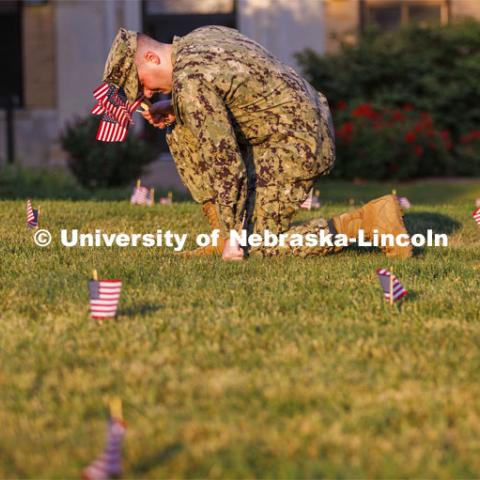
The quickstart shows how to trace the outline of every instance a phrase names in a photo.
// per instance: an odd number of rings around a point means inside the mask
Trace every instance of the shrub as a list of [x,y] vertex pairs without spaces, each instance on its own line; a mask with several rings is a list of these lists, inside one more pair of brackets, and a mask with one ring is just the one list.
[[456,163],[456,172],[460,175],[480,175],[480,130],[473,130],[461,136],[458,148],[458,152],[461,160]]
[[452,163],[450,154],[452,147],[452,142],[448,131],[439,129],[435,126],[432,118],[427,112],[416,112],[410,104],[400,108],[374,108],[371,104],[365,103],[349,107],[342,101],[335,110],[337,157],[337,162],[332,172],[333,176],[344,178],[403,179],[433,175],[444,175],[452,172]]
[[61,137],[61,145],[68,154],[68,165],[72,173],[82,185],[88,188],[122,186],[141,176],[145,166],[153,161],[156,156],[155,150],[132,132],[128,133],[127,138],[124,142],[114,143],[99,142],[95,138],[99,122],[98,118],[89,117],[85,119],[80,119],[68,125]]
[[0,197],[4,199],[8,198],[13,199],[30,197],[39,198],[83,198],[88,194],[68,172],[61,168],[24,167],[16,165],[9,166],[5,166],[0,169]]
[[425,27],[414,26],[387,34],[371,31],[360,38],[355,46],[343,45],[337,54],[321,56],[309,49],[296,56],[308,80],[334,104],[344,100],[348,102],[368,102],[393,107],[409,104],[421,111],[429,111],[438,126],[450,130],[456,140],[466,130],[477,128],[480,124],[480,32],[480,24],[471,20],[442,27]]
[[[427,175],[479,175],[479,166],[474,153],[478,151],[477,143],[463,140],[466,132],[480,131],[480,24],[474,21],[465,21],[444,27],[425,27],[414,26],[387,34],[369,31],[353,46],[343,45],[338,53],[321,57],[310,49],[298,54],[297,58],[310,82],[327,97],[331,105],[341,106],[334,113],[335,124],[341,129],[338,150],[338,163],[332,173],[338,176],[365,176],[371,178],[408,178]],[[359,124],[358,120],[354,121],[355,137],[348,145],[344,141],[353,125],[340,114],[342,105],[354,105],[364,104],[374,105],[381,111],[395,110],[404,112],[403,105],[410,105],[413,112],[423,112],[415,121],[413,113],[407,114],[407,121],[412,123],[404,128],[399,122],[388,129]],[[413,157],[407,141],[399,142],[407,133],[414,150]],[[369,172],[360,165],[361,159],[373,169]],[[423,130],[410,131],[422,121],[423,114]],[[441,138],[445,147],[439,148]],[[415,160],[415,150],[419,156]]]

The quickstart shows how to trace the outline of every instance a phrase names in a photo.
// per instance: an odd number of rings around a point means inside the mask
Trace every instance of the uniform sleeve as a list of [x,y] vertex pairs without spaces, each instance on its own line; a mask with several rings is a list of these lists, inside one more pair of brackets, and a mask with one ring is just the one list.
[[198,74],[182,80],[174,91],[173,100],[177,121],[189,129],[198,140],[200,152],[200,167],[210,178],[212,188],[216,195],[215,202],[217,206],[221,222],[226,232],[241,226],[246,174],[246,170],[227,109],[220,95],[216,92],[214,87]]

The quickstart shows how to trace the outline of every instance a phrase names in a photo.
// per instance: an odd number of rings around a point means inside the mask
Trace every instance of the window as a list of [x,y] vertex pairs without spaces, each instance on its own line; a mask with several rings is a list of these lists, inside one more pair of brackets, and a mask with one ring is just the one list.
[[427,25],[444,24],[448,23],[450,8],[450,0],[363,0],[360,3],[361,30],[372,24],[384,31],[392,31],[402,26],[414,23],[422,26]]
[[0,1],[0,58],[2,58],[2,73],[0,76],[0,104],[4,105],[8,102],[12,102],[16,106],[21,106],[23,101],[22,80],[22,65],[21,16],[22,6],[20,1]]
[[182,36],[199,27],[207,25],[222,25],[231,27],[235,27],[236,23],[235,18],[235,4],[234,0],[203,0],[200,2],[197,0],[144,0],[143,7],[144,32],[156,39],[160,41],[170,43],[174,35]]

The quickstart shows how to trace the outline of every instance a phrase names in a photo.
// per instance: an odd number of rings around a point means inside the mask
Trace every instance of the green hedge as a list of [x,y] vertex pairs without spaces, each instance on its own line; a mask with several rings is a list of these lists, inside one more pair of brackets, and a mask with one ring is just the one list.
[[[465,158],[466,149],[460,140],[480,129],[480,24],[471,20],[443,27],[422,28],[417,26],[386,34],[370,31],[354,46],[343,45],[337,54],[321,56],[309,49],[299,54],[297,58],[308,80],[319,90],[326,95],[333,110],[337,130],[343,126],[345,105],[352,109],[361,104],[367,104],[381,112],[407,106],[417,113],[418,117],[429,115],[436,131],[448,131],[452,144],[447,156],[442,155],[442,160],[438,160],[438,153],[427,149],[422,159],[424,167],[403,169],[397,176],[405,178],[423,175],[480,174],[480,166],[471,155]],[[347,150],[341,144],[338,153],[338,165],[342,165],[340,175],[345,177],[347,170],[345,166],[359,161],[357,157],[358,151],[352,152],[352,143]],[[391,166],[391,151],[380,149],[373,152],[380,157],[374,163],[382,166],[385,177]],[[358,165],[356,169],[359,176],[371,177],[380,175]],[[364,138],[374,143],[369,148],[379,148],[374,138]],[[363,149],[368,151],[369,145],[362,145]],[[384,129],[381,134],[390,136]],[[432,164],[432,171],[425,167]],[[383,156],[389,158],[382,163]]]

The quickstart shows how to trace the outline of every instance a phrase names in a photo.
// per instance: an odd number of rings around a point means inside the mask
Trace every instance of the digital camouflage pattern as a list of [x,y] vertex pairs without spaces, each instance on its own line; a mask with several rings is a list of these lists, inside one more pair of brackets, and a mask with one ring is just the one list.
[[118,87],[123,87],[129,102],[132,103],[137,99],[139,92],[139,86],[138,75],[135,60],[135,56],[137,48],[137,32],[132,31],[120,28],[113,42],[104,68],[103,81],[109,84],[113,84]]
[[[167,141],[182,178],[197,202],[215,201],[224,232],[243,227],[244,220],[250,231],[260,233],[267,228],[273,233],[315,233],[320,228],[328,228],[324,219],[289,230],[293,215],[307,196],[316,178],[329,172],[335,159],[334,134],[329,107],[325,97],[314,89],[291,68],[282,63],[262,47],[235,30],[224,27],[213,26],[200,28],[183,37],[174,39],[172,56],[173,70],[172,102],[176,117],[176,124],[167,135]],[[328,253],[332,248],[306,248],[290,249],[260,248],[250,252],[265,255],[297,254],[302,256]]]

